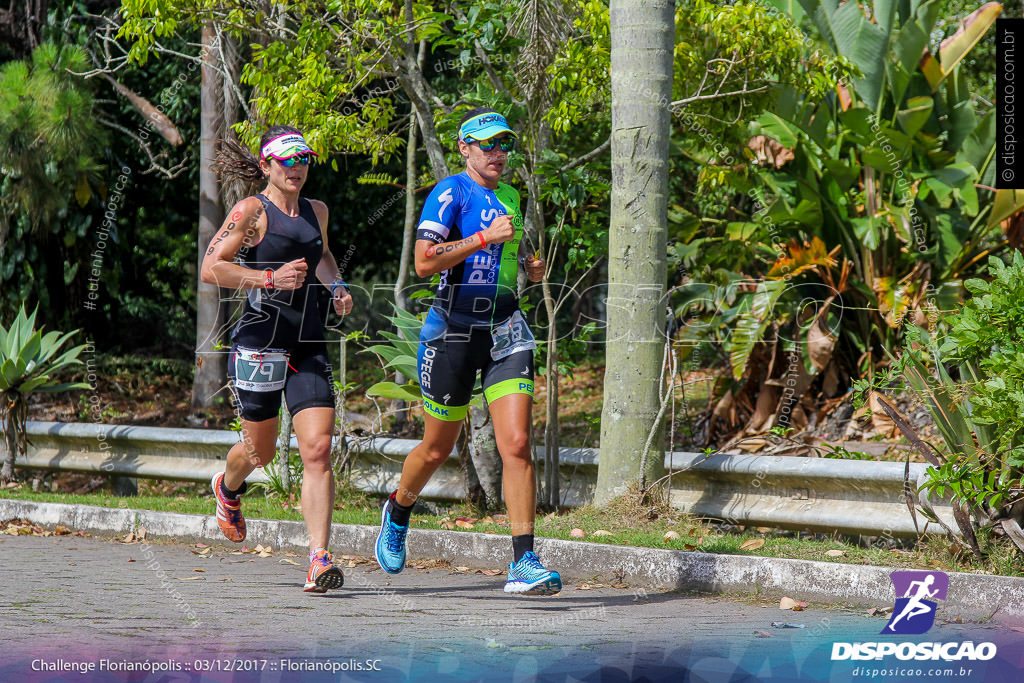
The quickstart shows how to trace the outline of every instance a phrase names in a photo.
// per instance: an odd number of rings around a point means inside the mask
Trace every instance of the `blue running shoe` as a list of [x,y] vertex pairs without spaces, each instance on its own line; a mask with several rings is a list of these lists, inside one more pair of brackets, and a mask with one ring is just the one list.
[[534,552],[528,551],[518,561],[508,565],[508,578],[503,592],[530,595],[552,595],[560,592],[562,585],[560,576],[557,572],[548,570],[543,566]]
[[375,544],[375,556],[381,568],[389,574],[397,574],[403,571],[406,561],[406,552],[405,541],[409,526],[399,526],[391,521],[391,510],[392,500],[390,496],[385,502],[382,511],[381,527]]

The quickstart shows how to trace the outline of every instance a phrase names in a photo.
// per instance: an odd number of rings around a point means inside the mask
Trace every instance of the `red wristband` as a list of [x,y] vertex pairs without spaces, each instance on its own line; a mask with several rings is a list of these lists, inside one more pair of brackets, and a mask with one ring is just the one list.
[[265,272],[265,289],[270,290],[274,290],[274,271],[271,269],[267,269]]
[[475,234],[477,234],[480,240],[481,246],[481,248],[485,248],[487,246],[484,238],[482,234],[482,231],[479,231]]

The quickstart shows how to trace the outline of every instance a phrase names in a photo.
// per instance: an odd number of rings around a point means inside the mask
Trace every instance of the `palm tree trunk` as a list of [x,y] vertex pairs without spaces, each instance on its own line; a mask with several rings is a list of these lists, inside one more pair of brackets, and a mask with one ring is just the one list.
[[[210,168],[215,154],[219,105],[221,94],[221,80],[217,71],[220,60],[220,48],[215,29],[211,23],[205,23],[202,30],[203,58],[201,94],[201,119],[199,173],[199,218],[197,246],[197,274],[200,268],[206,248],[218,229],[222,217],[217,176]],[[226,377],[226,354],[214,350],[221,340],[223,323],[220,288],[215,285],[199,282],[197,289],[196,360],[191,401],[193,409],[209,407],[215,394],[221,389]]]
[[[4,412],[4,445],[3,462],[0,468],[0,484],[5,484],[15,480],[14,467],[18,456],[23,456],[27,446],[26,435],[27,404],[21,398],[9,403]],[[0,400],[7,402],[6,396],[0,396]]]
[[[658,421],[665,328],[667,202],[670,117],[668,105],[672,97],[674,26],[674,4],[668,0],[637,3],[627,0],[612,0],[610,9],[612,113],[611,156],[612,174],[606,360],[600,446],[601,450],[595,502],[601,505],[626,492],[631,483],[655,480],[663,468],[663,457],[648,458],[647,471],[641,472],[641,458],[648,437]],[[663,452],[663,435],[657,434],[650,450],[653,456]]]

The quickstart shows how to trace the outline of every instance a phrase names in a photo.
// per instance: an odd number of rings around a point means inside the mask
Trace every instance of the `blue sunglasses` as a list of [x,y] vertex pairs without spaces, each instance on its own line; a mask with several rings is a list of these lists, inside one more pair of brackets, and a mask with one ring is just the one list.
[[296,165],[308,166],[313,155],[307,154],[300,154],[302,155],[297,155],[285,160],[276,159],[281,166],[288,168],[294,167]]

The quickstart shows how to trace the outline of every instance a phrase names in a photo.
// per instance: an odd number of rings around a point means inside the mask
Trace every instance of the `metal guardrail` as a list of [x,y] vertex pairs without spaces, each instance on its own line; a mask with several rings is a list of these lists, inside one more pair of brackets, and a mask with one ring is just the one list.
[[[717,455],[711,457],[690,453],[673,453],[666,456],[666,470],[672,472],[670,502],[683,511],[736,524],[878,536],[909,537],[917,535],[904,496],[904,464],[787,456]],[[226,431],[44,422],[28,422],[29,452],[17,466],[55,470],[92,472],[120,476],[205,482],[222,469],[228,449],[238,441],[238,433]],[[353,484],[364,491],[386,493],[396,489],[404,457],[419,441],[376,437],[350,439],[349,446],[356,455],[352,471]],[[573,507],[593,500],[599,449],[565,448],[560,450],[562,503]],[[421,494],[426,499],[454,500],[465,497],[465,488],[455,453],[438,471]],[[921,486],[928,466],[912,462],[910,469],[911,494],[922,500]],[[955,529],[948,501],[930,501],[931,506],[943,521]],[[248,477],[250,481],[267,480],[261,468]],[[941,533],[939,525],[931,524],[924,529],[930,533]],[[542,460],[542,448],[536,448],[535,458]],[[297,451],[297,440],[292,436],[292,448]]]

